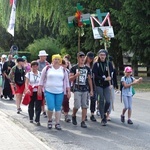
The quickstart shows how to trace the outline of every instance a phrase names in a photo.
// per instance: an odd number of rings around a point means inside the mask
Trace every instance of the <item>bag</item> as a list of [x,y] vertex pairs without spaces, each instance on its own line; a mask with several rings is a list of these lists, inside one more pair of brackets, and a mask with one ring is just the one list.
[[31,99],[31,95],[28,91],[27,94],[26,92],[23,98],[22,103],[22,104],[27,105],[30,103]]
[[132,86],[132,96],[135,95],[135,90]]

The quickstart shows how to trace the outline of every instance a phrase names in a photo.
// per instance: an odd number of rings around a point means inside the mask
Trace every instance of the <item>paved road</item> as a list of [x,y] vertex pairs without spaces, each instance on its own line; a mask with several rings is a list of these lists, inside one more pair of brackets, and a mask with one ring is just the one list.
[[[120,116],[123,105],[120,101],[120,94],[116,95],[115,107],[115,111],[111,114],[112,121],[108,123],[107,127],[100,126],[100,119],[97,115],[97,122],[92,122],[88,119],[87,123],[88,127],[87,129],[80,128],[81,115],[81,111],[78,112],[77,121],[78,119],[78,125],[74,126],[70,123],[65,123],[63,120],[63,114],[62,117],[61,124],[63,129],[62,131],[58,131],[54,129],[50,130],[47,129],[47,119],[41,116],[41,122],[42,126],[38,127],[34,125],[29,123],[27,111],[27,106],[22,106],[23,111],[19,116],[16,112],[15,101],[0,100],[0,110],[15,120],[16,124],[18,122],[22,124],[28,131],[40,139],[43,143],[47,145],[51,148],[55,150],[86,150],[110,150],[108,149],[117,150],[150,150],[150,119],[149,115],[150,103],[150,93],[138,93],[134,96],[133,107],[133,116],[132,114],[134,125],[128,125],[127,123],[123,124],[120,121]],[[72,98],[70,101],[71,105],[71,110],[73,101]],[[88,111],[88,118],[90,115]]]

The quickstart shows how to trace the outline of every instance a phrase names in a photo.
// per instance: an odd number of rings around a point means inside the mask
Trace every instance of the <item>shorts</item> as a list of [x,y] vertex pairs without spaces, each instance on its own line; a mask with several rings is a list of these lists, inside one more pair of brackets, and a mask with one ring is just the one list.
[[24,84],[20,86],[16,84],[16,87],[15,94],[23,94],[25,88],[25,84]]
[[89,100],[89,92],[88,91],[84,92],[80,92],[76,91],[75,93],[74,91],[74,107],[77,109],[81,108],[79,107],[84,108],[88,108]]

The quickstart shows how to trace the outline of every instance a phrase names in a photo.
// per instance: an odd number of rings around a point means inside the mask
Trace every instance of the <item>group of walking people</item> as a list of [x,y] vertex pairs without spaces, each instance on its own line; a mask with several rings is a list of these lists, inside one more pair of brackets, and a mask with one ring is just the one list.
[[[8,79],[9,90],[11,90],[9,98],[12,99],[14,93],[16,99],[17,113],[19,114],[22,110],[20,106],[22,101],[27,100],[26,99],[29,94],[28,111],[30,123],[35,122],[37,126],[41,126],[40,119],[41,112],[48,117],[47,125],[48,129],[52,129],[53,125],[53,114],[55,109],[55,127],[57,130],[61,130],[60,120],[62,111],[63,111],[65,118],[65,122],[72,122],[73,125],[77,125],[77,113],[80,107],[82,108],[81,127],[83,128],[87,128],[86,122],[87,118],[87,109],[90,104],[90,112],[91,110],[90,120],[96,122],[95,114],[96,108],[99,110],[101,118],[101,125],[106,126],[108,120],[111,120],[110,115],[112,108],[113,110],[114,94],[114,89],[118,89],[116,73],[112,58],[108,56],[108,52],[103,49],[98,51],[96,58],[93,52],[89,51],[86,55],[81,51],[77,53],[77,64],[72,67],[69,60],[70,56],[66,55],[63,59],[59,54],[52,55],[52,59],[50,64],[46,59],[48,55],[45,50],[39,51],[39,59],[35,60],[30,63],[27,62],[27,58],[25,56],[16,58],[16,63],[10,59],[13,59],[10,54],[8,58],[9,64],[4,63],[1,72],[5,79],[4,81],[6,85]],[[133,84],[140,83],[142,80],[142,78],[136,79],[132,77],[131,79],[128,72],[132,73],[132,68],[128,67],[129,69],[125,68],[125,76],[121,79],[123,86],[123,97],[124,107],[123,111],[121,115],[121,121],[125,123],[125,118],[124,116],[127,109],[128,109],[128,124],[134,124],[131,120],[132,99],[131,90]],[[74,103],[72,115],[72,120],[68,115],[70,109],[69,104],[69,100],[71,96],[72,91],[74,95]],[[3,95],[1,93],[1,97],[4,96],[6,98],[5,92],[3,89]],[[47,114],[45,107],[45,102],[47,107]]]

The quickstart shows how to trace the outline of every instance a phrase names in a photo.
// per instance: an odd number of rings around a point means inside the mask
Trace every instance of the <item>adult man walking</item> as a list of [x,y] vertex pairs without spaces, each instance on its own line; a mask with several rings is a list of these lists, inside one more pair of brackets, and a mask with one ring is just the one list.
[[81,107],[82,109],[82,118],[81,127],[83,128],[87,128],[87,125],[85,124],[85,120],[87,112],[88,104],[88,97],[89,87],[90,89],[90,93],[91,97],[93,94],[93,90],[91,76],[90,68],[84,65],[85,54],[83,52],[79,52],[77,55],[78,64],[77,64],[71,68],[70,72],[70,76],[69,77],[71,82],[73,82],[74,98],[74,105],[72,117],[72,123],[75,125],[77,125],[76,114],[79,108]]
[[[47,54],[45,50],[43,50],[39,51],[39,55],[38,53],[39,59],[37,60],[38,64],[38,71],[41,72],[46,65],[50,65],[49,64],[46,59],[47,59],[48,54]],[[45,103],[42,107],[42,110],[44,117],[47,117],[45,109]]]

